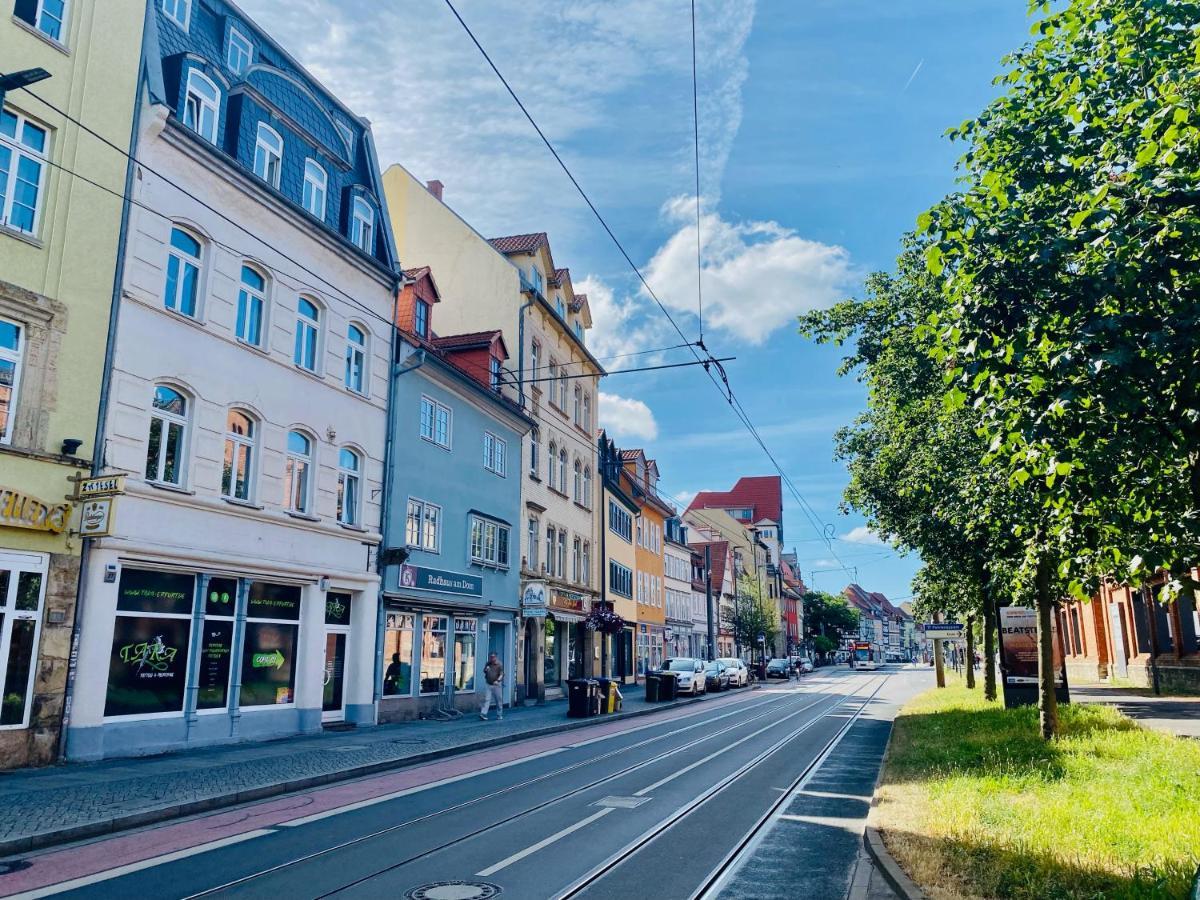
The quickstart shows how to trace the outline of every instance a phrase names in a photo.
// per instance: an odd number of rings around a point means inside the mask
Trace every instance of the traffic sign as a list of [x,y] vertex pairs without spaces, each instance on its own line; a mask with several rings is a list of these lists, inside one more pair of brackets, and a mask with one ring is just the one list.
[[948,622],[946,623],[926,623],[924,627],[927,638],[938,640],[958,640],[964,638],[964,626],[960,623]]

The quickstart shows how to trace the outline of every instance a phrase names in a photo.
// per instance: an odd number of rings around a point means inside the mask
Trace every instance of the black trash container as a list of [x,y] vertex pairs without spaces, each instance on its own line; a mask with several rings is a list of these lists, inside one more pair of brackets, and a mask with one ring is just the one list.
[[677,699],[678,695],[678,676],[673,672],[664,672],[660,675],[662,682],[659,692],[659,701],[672,701]]
[[597,687],[596,682],[585,679],[570,679],[568,683],[568,716],[575,718],[594,716],[595,698]]
[[589,705],[590,715],[597,716],[601,714],[604,710],[604,697],[601,692],[599,679],[589,679]]
[[662,685],[662,678],[659,672],[647,672],[645,675],[645,698],[646,702],[657,702],[660,698],[660,693]]

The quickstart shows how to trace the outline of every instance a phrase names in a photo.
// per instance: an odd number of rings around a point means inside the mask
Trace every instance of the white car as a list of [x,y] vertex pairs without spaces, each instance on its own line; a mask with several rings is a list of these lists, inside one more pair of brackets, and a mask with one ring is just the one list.
[[674,673],[677,680],[678,694],[689,694],[695,696],[706,692],[706,682],[704,670],[704,663],[699,659],[683,657],[664,660],[662,671]]
[[749,684],[749,671],[745,664],[741,659],[735,658],[720,658],[715,660],[726,667],[729,678],[729,687],[743,687]]

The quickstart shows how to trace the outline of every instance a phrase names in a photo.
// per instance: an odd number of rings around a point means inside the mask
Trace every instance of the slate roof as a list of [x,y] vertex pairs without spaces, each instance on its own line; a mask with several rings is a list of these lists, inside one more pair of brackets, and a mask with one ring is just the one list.
[[505,236],[488,239],[489,243],[498,251],[505,254],[523,252],[531,252],[548,243],[548,237],[546,231],[526,234]]
[[731,490],[725,492],[715,491],[701,491],[693,499],[687,510],[702,508],[750,508],[752,522],[766,518],[782,523],[782,488],[780,475],[773,476],[749,476],[740,478]]

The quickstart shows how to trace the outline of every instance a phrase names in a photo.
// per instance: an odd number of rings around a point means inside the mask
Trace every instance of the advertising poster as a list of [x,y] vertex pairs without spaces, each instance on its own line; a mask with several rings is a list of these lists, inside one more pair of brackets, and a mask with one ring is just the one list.
[[[1037,611],[1031,607],[999,607],[1001,671],[1006,706],[1036,705],[1038,690],[1038,655]],[[1056,693],[1060,702],[1069,702],[1061,647],[1056,618],[1052,616],[1053,644],[1053,660]]]
[[188,619],[161,618],[138,616],[116,616],[105,708],[105,716],[138,715],[168,712],[182,711],[187,669],[190,623]]
[[227,704],[232,645],[233,621],[205,621],[197,670],[197,709],[224,709]]
[[295,667],[298,626],[292,625],[257,622],[246,622],[241,666],[241,680],[240,707],[259,706],[291,703],[294,699]]

